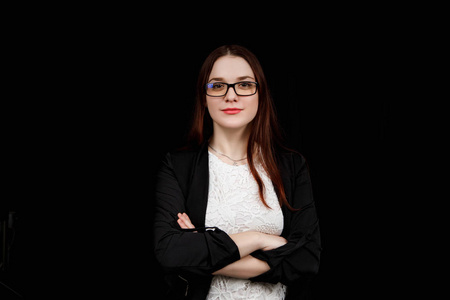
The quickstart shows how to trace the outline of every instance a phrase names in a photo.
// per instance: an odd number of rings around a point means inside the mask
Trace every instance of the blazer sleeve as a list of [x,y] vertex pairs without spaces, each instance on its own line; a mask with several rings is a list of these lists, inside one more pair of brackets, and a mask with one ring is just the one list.
[[239,251],[236,245],[230,237],[224,232],[218,228],[214,227],[206,228],[196,228],[195,231],[181,229],[177,222],[177,214],[185,212],[185,197],[175,173],[170,153],[168,153],[163,161],[157,176],[155,191],[154,234],[154,247],[156,259],[165,270],[169,272],[178,272],[182,271],[199,275],[211,275],[211,273],[235,261],[240,259]]
[[284,231],[283,236],[287,239],[288,243],[281,247],[267,251],[257,250],[250,255],[267,262],[270,266],[270,270],[258,276],[251,278],[252,281],[258,281],[274,283],[280,282],[286,285],[292,285],[302,279],[308,279],[317,274],[319,268],[321,248],[319,225],[315,204],[312,195],[312,190],[309,173],[305,159],[301,156],[296,154],[292,156],[293,173],[295,175],[291,183],[292,191],[291,196],[292,198],[288,200],[293,207],[300,210],[285,214],[285,217],[290,217],[288,229]]

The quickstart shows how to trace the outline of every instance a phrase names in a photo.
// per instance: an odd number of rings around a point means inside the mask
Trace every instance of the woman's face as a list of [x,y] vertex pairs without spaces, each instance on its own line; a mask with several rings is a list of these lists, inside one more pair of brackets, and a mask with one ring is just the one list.
[[[237,129],[246,127],[255,117],[258,109],[258,93],[248,96],[238,96],[231,86],[226,95],[219,97],[214,97],[206,95],[206,100],[208,109],[215,126],[219,126],[230,129]],[[250,66],[245,59],[241,57],[229,56],[224,56],[217,59],[214,64],[208,80],[208,84],[221,82],[231,84],[243,81],[256,82],[256,79]],[[247,88],[245,82],[242,88]]]

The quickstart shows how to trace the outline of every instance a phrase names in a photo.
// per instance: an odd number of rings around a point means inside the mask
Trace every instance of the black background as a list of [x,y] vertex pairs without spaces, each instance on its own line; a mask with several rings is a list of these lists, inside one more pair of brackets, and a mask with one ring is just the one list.
[[[350,298],[383,292],[391,279],[384,274],[390,261],[386,259],[384,246],[377,242],[382,238],[388,245],[396,239],[396,230],[387,232],[392,216],[384,209],[391,196],[387,193],[392,175],[386,171],[391,165],[393,150],[394,97],[388,92],[393,84],[397,41],[368,26],[364,30],[353,27],[291,27],[289,32],[276,29],[259,34],[240,32],[218,35],[203,29],[146,32],[133,26],[105,29],[101,26],[81,31],[86,35],[78,36],[76,28],[68,28],[63,38],[53,31],[27,29],[20,46],[11,45],[17,65],[12,75],[27,81],[26,89],[21,85],[8,108],[6,135],[8,175],[5,183],[9,197],[2,204],[2,218],[10,211],[16,211],[15,234],[8,271],[2,273],[3,282],[29,299],[36,295],[59,298],[76,295],[101,297],[115,295],[150,299],[162,285],[161,274],[153,258],[151,240],[152,195],[157,168],[165,152],[182,145],[189,123],[198,71],[209,52],[224,44],[239,44],[247,47],[257,55],[265,72],[287,144],[301,152],[308,161],[321,228],[323,248],[321,268],[313,286],[315,299],[325,299],[330,292]],[[375,283],[367,277],[383,273],[383,282]]]

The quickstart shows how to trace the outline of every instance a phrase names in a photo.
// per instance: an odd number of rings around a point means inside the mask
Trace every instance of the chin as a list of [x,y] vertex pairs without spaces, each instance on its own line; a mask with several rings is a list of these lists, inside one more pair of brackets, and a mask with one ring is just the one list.
[[228,120],[220,120],[219,122],[215,121],[215,123],[219,126],[223,128],[232,129],[240,129],[244,127],[245,127],[251,123],[251,120],[232,120],[234,121]]

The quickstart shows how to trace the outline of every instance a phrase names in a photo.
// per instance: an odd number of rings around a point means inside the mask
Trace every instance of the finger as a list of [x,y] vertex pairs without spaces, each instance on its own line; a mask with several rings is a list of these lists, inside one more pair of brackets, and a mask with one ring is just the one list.
[[195,228],[195,227],[192,223],[190,219],[186,213],[182,213],[184,214],[181,214],[180,220],[181,218],[187,227],[188,225],[188,228]]
[[186,219],[190,221],[190,220],[189,216],[185,213],[183,213],[182,216]]
[[183,220],[183,221],[186,227],[192,229],[196,227],[191,223],[191,222],[187,220]]
[[189,228],[182,219],[178,219],[177,221],[179,225],[182,229],[189,229]]

